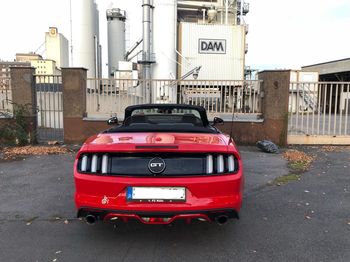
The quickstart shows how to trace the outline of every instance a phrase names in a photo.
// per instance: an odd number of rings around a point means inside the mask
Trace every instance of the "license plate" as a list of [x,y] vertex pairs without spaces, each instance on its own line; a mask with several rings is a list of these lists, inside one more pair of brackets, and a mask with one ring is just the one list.
[[186,200],[186,189],[183,187],[128,187],[126,197],[128,201],[149,202],[182,202]]

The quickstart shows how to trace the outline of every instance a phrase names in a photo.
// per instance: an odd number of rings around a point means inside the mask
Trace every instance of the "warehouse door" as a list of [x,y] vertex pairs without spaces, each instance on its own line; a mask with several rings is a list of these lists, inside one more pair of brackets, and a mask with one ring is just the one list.
[[288,144],[350,144],[350,116],[349,112],[350,90],[350,82],[314,82],[310,83],[298,82],[291,82],[289,93],[289,108],[288,131]]

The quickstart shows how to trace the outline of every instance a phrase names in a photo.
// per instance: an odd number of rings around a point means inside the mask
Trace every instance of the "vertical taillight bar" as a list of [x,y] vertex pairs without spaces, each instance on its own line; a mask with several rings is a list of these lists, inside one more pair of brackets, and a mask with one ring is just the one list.
[[217,158],[217,173],[223,173],[224,171],[224,160],[223,155],[218,155]]
[[101,170],[102,174],[104,174],[108,173],[108,155],[106,154],[105,153],[102,157],[102,161]]
[[233,172],[235,169],[235,164],[234,157],[233,155],[229,155],[227,159],[228,165],[228,170],[229,172]]
[[97,171],[98,161],[98,157],[95,153],[92,157],[91,166],[91,171],[92,173],[96,173]]
[[213,156],[211,155],[207,155],[206,160],[206,173],[208,174],[212,174],[213,172]]
[[88,157],[89,156],[85,155],[82,157],[81,166],[81,170],[82,172],[86,172],[87,171]]

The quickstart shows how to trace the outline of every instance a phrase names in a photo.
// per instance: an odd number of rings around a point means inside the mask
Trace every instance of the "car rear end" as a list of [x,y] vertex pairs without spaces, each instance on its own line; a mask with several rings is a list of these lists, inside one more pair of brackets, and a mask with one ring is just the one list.
[[[224,223],[230,218],[238,218],[238,214],[241,207],[243,187],[243,172],[241,158],[235,147],[222,133],[219,142],[199,142],[192,139],[192,143],[187,137],[177,144],[156,144],[157,136],[145,143],[113,143],[86,143],[76,156],[74,174],[76,187],[75,200],[78,211],[78,217],[84,217],[87,223],[94,224],[97,220],[114,221],[127,221],[134,219],[146,224],[168,224],[176,220],[183,219],[189,222],[194,219]],[[112,139],[112,141],[122,141],[128,137],[133,137],[133,141],[138,140],[134,136],[123,135]],[[157,135],[164,139],[166,135]],[[177,136],[173,134],[169,136]]]

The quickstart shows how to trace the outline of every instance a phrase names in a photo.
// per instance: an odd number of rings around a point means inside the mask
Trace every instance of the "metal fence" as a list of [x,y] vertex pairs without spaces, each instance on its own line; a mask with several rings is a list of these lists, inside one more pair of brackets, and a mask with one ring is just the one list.
[[290,84],[289,107],[289,123],[288,134],[293,135],[322,136],[350,136],[350,82],[314,82],[310,83],[292,82]]
[[13,117],[13,105],[12,98],[11,83],[10,78],[0,78],[0,118],[9,118]]
[[44,142],[52,140],[63,142],[63,111],[62,88],[62,80],[61,76],[55,75],[35,75],[35,83],[37,103],[37,140],[40,142]]
[[175,103],[197,105],[204,106],[210,116],[219,116],[229,118],[253,120],[261,118],[261,81],[237,81],[221,80],[208,81],[200,80],[142,80],[100,79],[87,79],[87,114],[88,118],[96,118],[105,119],[111,116],[115,116],[122,117],[127,106],[148,103]]

